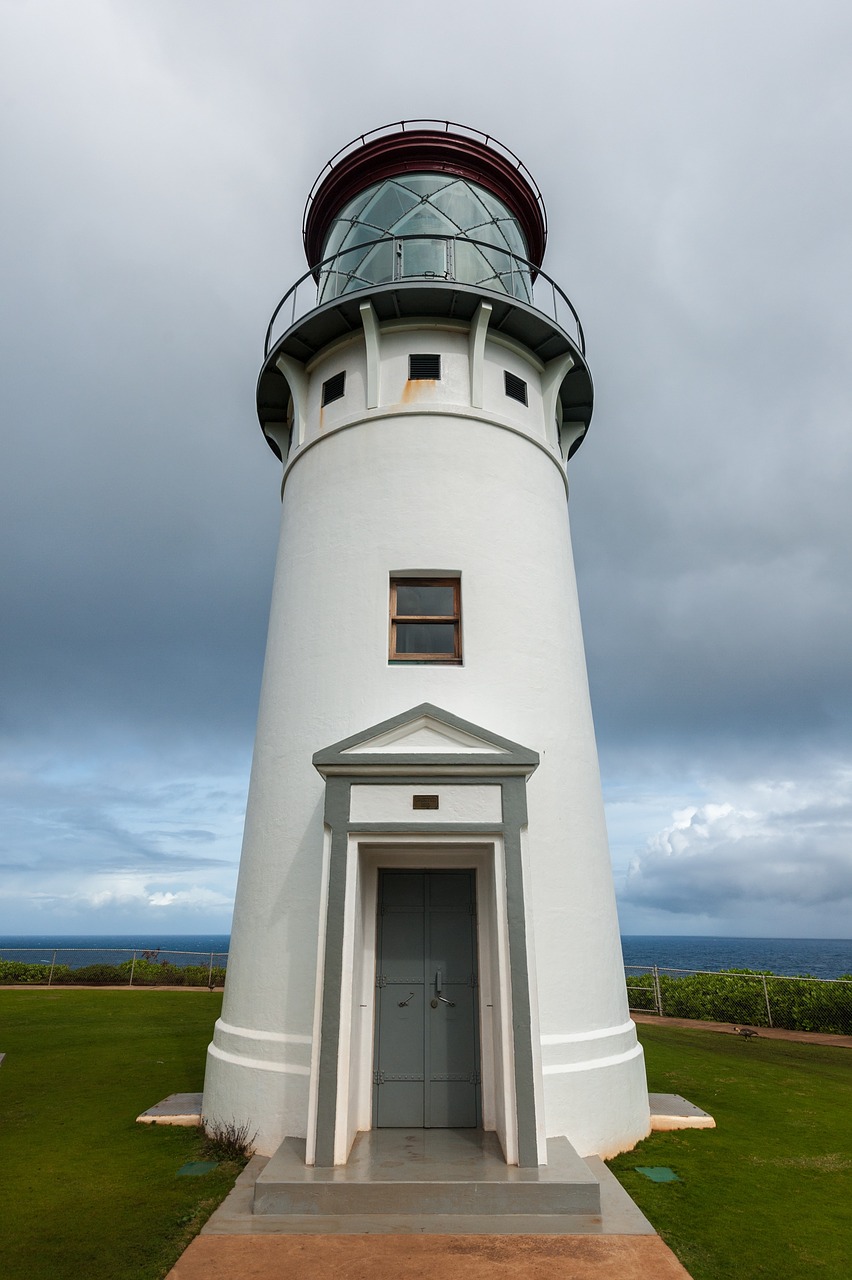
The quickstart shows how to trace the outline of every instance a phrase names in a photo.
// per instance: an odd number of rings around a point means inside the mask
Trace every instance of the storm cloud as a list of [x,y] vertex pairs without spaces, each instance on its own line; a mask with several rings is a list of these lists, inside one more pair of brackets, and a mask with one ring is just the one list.
[[279,509],[277,470],[253,419],[253,391],[267,319],[278,299],[305,268],[299,233],[303,201],[321,165],[356,132],[407,116],[458,119],[496,135],[521,155],[544,191],[551,229],[545,266],[579,307],[597,392],[593,428],[571,467],[571,516],[593,696],[624,931],[849,933],[852,611],[850,464],[852,13],[835,4],[713,2],[495,5],[435,3],[428,23],[388,3],[309,6],[113,0],[4,5],[0,49],[3,79],[0,340],[2,415],[3,647],[0,675],[4,884],[0,930],[109,930],[168,918],[173,929],[228,927],[260,678]]

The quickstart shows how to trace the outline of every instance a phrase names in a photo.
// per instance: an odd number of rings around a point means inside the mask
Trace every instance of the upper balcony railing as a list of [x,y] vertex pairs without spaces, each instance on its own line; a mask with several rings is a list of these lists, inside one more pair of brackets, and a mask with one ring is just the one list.
[[312,311],[340,297],[369,292],[378,287],[415,282],[461,284],[525,304],[547,316],[566,332],[585,355],[584,333],[576,309],[560,287],[534,263],[492,243],[463,236],[418,235],[387,235],[342,249],[312,267],[288,290],[274,311],[267,330],[264,348],[264,359],[281,336]]
[[457,122],[429,118],[405,120],[385,125],[359,135],[333,155],[317,178],[308,196],[303,217],[303,232],[306,232],[310,211],[317,193],[330,173],[347,157],[383,137],[392,137],[399,134],[425,132],[450,135],[456,138],[467,138],[494,152],[515,169],[529,187],[540,212],[545,243],[547,236],[547,216],[543,197],[532,175],[517,155],[491,135]]

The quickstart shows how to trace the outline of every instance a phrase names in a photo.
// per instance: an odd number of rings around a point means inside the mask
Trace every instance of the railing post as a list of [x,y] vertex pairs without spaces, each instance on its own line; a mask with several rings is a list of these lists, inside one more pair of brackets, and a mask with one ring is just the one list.
[[133,979],[134,975],[137,953],[134,949],[133,955],[130,974],[129,982],[129,986],[132,987],[133,983]]
[[773,1024],[766,976],[762,974],[762,979],[765,1002],[769,1027],[772,1028]]
[[658,1016],[662,1017],[663,1013],[661,992],[658,967],[655,963],[653,969],[655,1000]]
[[52,956],[50,971],[49,975],[48,986],[52,986],[52,979],[56,960],[56,956],[57,952],[54,949]]
[[213,984],[212,973],[213,967],[214,953],[211,951],[210,955],[208,977],[208,986],[211,991],[213,990]]

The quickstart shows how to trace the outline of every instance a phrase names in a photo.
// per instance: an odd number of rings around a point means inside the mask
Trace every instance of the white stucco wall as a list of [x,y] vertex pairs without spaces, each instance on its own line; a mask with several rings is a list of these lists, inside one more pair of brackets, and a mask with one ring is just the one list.
[[[542,1042],[540,1087],[548,1135],[566,1134],[583,1154],[630,1147],[649,1127],[643,1063],[628,1014],[574,574],[564,478],[553,429],[542,421],[539,362],[494,341],[486,344],[485,410],[471,410],[467,330],[433,325],[392,327],[383,334],[380,408],[366,410],[363,338],[342,343],[312,365],[303,446],[289,458],[260,708],[223,1014],[210,1051],[204,1103],[207,1116],[249,1121],[263,1150],[272,1151],[284,1135],[306,1134],[323,854],[323,781],[310,762],[313,752],[426,700],[540,752],[541,765],[529,781],[528,886]],[[389,573],[419,569],[461,575],[463,665],[388,665]],[[442,382],[407,383],[409,352],[441,352]],[[346,396],[319,410],[320,385],[345,367]],[[505,368],[529,381],[528,408],[504,395]]]

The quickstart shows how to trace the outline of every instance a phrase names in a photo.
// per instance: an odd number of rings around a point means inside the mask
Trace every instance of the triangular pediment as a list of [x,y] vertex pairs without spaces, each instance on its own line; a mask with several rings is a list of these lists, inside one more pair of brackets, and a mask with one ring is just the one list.
[[469,764],[529,772],[538,765],[538,755],[533,751],[431,704],[422,704],[397,716],[370,727],[315,754],[313,762],[321,772],[344,770],[348,772],[362,767],[385,768],[420,765],[459,767]]
[[384,733],[367,738],[344,750],[341,754],[352,755],[368,753],[455,752],[478,753],[491,753],[505,749],[469,732],[440,721],[429,715],[424,715]]

